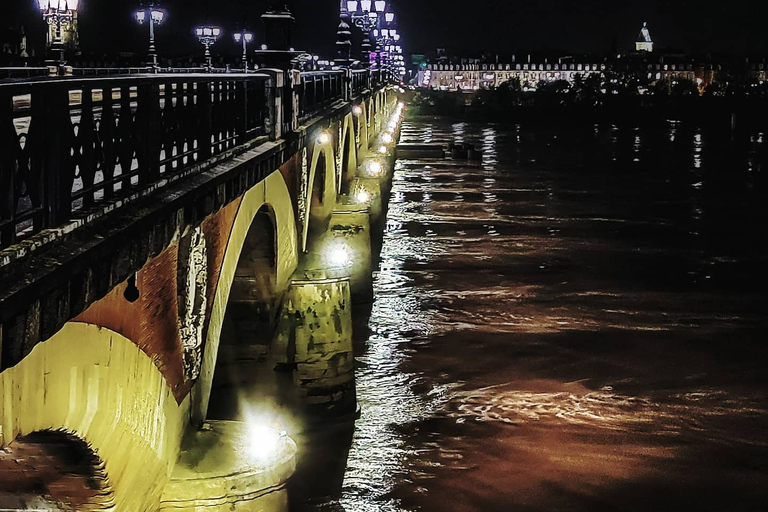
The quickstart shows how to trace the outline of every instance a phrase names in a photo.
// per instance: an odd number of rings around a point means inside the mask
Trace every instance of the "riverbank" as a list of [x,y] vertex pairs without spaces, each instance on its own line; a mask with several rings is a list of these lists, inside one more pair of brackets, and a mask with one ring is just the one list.
[[762,129],[768,127],[768,101],[761,98],[740,97],[647,95],[619,96],[600,95],[580,98],[568,93],[524,92],[499,90],[460,92],[426,90],[412,91],[408,98],[410,115],[442,116],[447,118],[478,122],[551,124],[556,123],[579,124],[601,122],[609,122],[628,125],[651,125],[655,123],[678,122],[691,123],[701,126],[729,129]]

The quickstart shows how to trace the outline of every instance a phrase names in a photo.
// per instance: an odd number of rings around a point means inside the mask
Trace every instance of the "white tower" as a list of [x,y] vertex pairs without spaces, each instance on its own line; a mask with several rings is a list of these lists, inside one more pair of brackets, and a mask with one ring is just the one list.
[[636,50],[639,51],[653,52],[653,42],[651,38],[650,33],[647,27],[647,23],[645,21],[637,40],[636,45]]

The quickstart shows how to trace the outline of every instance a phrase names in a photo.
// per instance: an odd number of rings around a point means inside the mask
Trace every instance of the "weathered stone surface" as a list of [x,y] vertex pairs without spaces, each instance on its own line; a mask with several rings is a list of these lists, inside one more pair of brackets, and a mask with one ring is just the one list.
[[288,436],[239,422],[209,421],[202,430],[190,431],[183,442],[183,451],[163,494],[159,511],[218,512],[288,512],[286,482],[296,469],[297,446]]
[[316,279],[312,280],[293,281],[286,294],[273,348],[276,359],[284,358],[283,363],[295,366],[294,381],[306,398],[307,405],[322,405],[314,412],[339,415],[352,414],[356,407],[352,337],[351,293],[348,279]]
[[171,391],[152,360],[138,348],[134,342],[114,332],[85,324],[70,323],[51,339],[37,346],[20,364],[0,374],[0,446],[6,446],[18,437],[42,431],[63,431],[84,440],[104,463],[104,471],[114,492],[116,512],[155,512],[167,477],[177,458],[188,415],[188,404],[178,405]]

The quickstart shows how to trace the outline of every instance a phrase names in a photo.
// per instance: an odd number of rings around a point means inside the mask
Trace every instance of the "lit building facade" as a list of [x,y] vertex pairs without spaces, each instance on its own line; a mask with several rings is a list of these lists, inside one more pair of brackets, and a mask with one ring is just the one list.
[[601,74],[606,68],[606,64],[591,62],[589,63],[532,63],[492,64],[484,63],[462,64],[427,64],[425,68],[420,70],[418,74],[418,87],[442,90],[472,90],[496,88],[505,82],[515,79],[519,80],[523,89],[535,89],[540,82],[551,82],[563,80],[573,83],[578,75],[584,78],[592,74]]
[[[587,79],[591,76],[612,73],[624,78],[634,78],[648,86],[663,80],[673,86],[677,81],[690,80],[700,87],[708,85],[713,80],[713,66],[697,64],[694,59],[676,54],[653,53],[653,43],[646,23],[644,23],[634,52],[612,58],[569,57],[539,58],[539,62],[533,61],[529,55],[526,63],[519,63],[513,56],[510,63],[485,63],[474,61],[458,64],[445,62],[446,58],[421,66],[418,74],[417,85],[423,88],[455,91],[462,90],[467,91],[496,88],[511,80],[519,80],[522,90],[535,90],[539,84],[563,80],[573,84],[578,78]],[[614,82],[620,77],[613,77]],[[755,75],[759,75],[757,67]]]
[[636,43],[636,51],[641,52],[641,51],[648,52],[653,52],[653,42],[648,28],[646,23],[644,23]]

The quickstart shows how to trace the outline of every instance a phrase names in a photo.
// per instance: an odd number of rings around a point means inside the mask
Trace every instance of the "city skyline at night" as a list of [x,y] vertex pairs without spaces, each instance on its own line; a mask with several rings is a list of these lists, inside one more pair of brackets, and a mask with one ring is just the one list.
[[[647,21],[653,32],[654,38],[665,46],[689,53],[758,53],[768,51],[768,41],[761,22],[768,14],[765,3],[740,0],[723,5],[662,2],[655,0],[626,5],[597,0],[575,3],[558,0],[550,2],[506,2],[479,0],[469,5],[451,0],[423,0],[418,2],[394,2],[408,53],[431,53],[436,48],[446,48],[455,52],[485,51],[497,52],[546,50],[591,53],[632,49],[640,22]],[[247,2],[240,0],[222,0],[218,2],[168,0],[161,3],[169,13],[165,25],[157,34],[159,45],[170,55],[190,54],[196,49],[192,27],[205,22],[215,23],[232,32],[247,25],[260,38],[262,29],[259,17],[269,6],[269,2]],[[142,33],[135,25],[131,15],[140,2],[100,2],[84,0],[80,2],[80,36],[84,52],[141,52]],[[338,3],[334,0],[296,0],[285,2],[296,17],[296,47],[331,56],[338,22]],[[24,26],[31,39],[43,31],[43,24],[32,0],[8,0],[11,15],[4,25],[8,27]],[[237,46],[228,42],[218,48],[221,53],[236,52]]]

